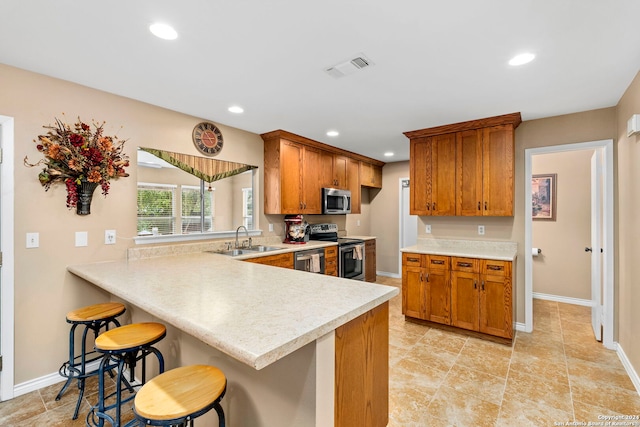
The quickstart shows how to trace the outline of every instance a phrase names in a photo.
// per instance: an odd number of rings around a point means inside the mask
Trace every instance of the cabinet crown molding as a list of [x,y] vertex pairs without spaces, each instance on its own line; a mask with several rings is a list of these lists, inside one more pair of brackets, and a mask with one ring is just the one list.
[[470,130],[502,125],[513,125],[514,130],[522,121],[520,112],[514,113],[480,119],[445,125],[406,132],[402,133],[408,138],[411,139],[419,137],[423,137]]
[[264,142],[265,141],[275,138],[279,138],[324,150],[325,151],[344,156],[357,160],[372,164],[381,167],[387,163],[360,154],[345,150],[317,141],[305,137],[283,130],[274,130],[260,135]]

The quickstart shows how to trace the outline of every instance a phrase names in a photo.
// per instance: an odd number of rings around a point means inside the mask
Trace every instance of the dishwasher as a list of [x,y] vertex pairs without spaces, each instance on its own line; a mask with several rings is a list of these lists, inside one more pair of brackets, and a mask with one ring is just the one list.
[[325,272],[325,263],[324,248],[317,249],[312,249],[299,251],[295,252],[295,269],[298,270],[322,274]]

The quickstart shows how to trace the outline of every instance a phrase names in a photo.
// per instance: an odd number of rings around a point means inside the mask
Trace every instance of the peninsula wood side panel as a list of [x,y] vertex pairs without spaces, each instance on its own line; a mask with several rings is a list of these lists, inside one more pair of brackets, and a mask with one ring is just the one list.
[[389,303],[386,302],[335,330],[335,427],[352,427],[356,426],[383,427],[388,424],[389,400]]

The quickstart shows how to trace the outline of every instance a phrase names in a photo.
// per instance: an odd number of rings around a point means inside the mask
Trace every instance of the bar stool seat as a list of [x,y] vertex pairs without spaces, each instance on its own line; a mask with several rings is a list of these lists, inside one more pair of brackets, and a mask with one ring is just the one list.
[[[122,326],[102,333],[95,340],[96,351],[103,354],[99,369],[99,379],[98,402],[91,410],[87,416],[87,425],[103,426],[105,421],[109,422],[112,427],[120,427],[121,411],[121,405],[135,398],[134,387],[146,384],[146,357],[152,353],[156,356],[159,366],[159,373],[164,373],[164,361],[162,353],[152,345],[163,339],[166,334],[166,327],[162,324],[154,322],[145,322]],[[105,397],[104,372],[116,369],[116,391]],[[140,384],[133,386],[134,372],[137,361],[142,361],[142,374]],[[123,398],[122,382],[132,394]],[[129,367],[129,381],[124,378],[125,364]],[[115,403],[107,404],[111,397],[115,397]],[[106,412],[115,409],[115,416],[110,415]]]
[[223,372],[216,367],[205,365],[192,365],[173,369],[153,378],[138,391],[134,403],[134,410],[137,420],[147,425],[162,426],[181,425],[189,422],[193,427],[193,419],[202,415],[214,408],[218,415],[220,427],[225,427],[225,418],[220,402],[226,391],[227,380]]
[[[68,378],[55,399],[59,401],[73,380],[77,380],[79,392],[78,398],[72,420],[77,418],[84,393],[86,377],[97,375],[98,369],[87,370],[87,365],[103,357],[93,350],[87,351],[86,339],[88,332],[92,331],[95,339],[99,334],[102,328],[108,330],[110,326],[118,327],[121,325],[116,318],[123,314],[126,310],[124,304],[113,302],[96,304],[76,309],[67,313],[66,320],[71,325],[69,336],[69,359],[62,364],[59,370],[59,375]],[[78,326],[84,327],[82,334],[82,344],[80,350],[80,354],[76,356],[75,341],[75,331]]]

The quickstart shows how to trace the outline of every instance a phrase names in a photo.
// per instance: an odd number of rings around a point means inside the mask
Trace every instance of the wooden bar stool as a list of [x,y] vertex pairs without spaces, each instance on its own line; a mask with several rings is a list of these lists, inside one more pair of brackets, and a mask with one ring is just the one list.
[[186,425],[187,421],[193,427],[193,420],[214,408],[218,415],[220,427],[225,427],[225,417],[220,402],[226,391],[227,382],[224,373],[216,367],[205,365],[191,365],[170,370],[152,379],[137,392],[134,403],[134,412],[138,421],[146,425],[165,426]]
[[[166,327],[160,323],[150,322],[122,326],[102,333],[95,340],[96,351],[103,354],[99,369],[99,391],[97,404],[93,406],[87,416],[86,421],[88,426],[104,426],[104,420],[108,421],[112,427],[119,427],[121,423],[121,405],[135,398],[133,381],[135,367],[138,361],[142,361],[142,372],[141,383],[134,386],[144,385],[146,381],[146,357],[152,353],[156,356],[159,364],[159,373],[164,373],[164,361],[162,353],[152,345],[163,339],[166,334]],[[116,391],[105,397],[104,372],[116,369]],[[122,392],[122,382],[132,394],[123,399]],[[129,369],[129,381],[124,377],[126,364]],[[115,397],[115,402],[107,404],[107,401]],[[107,413],[115,409],[115,417]]]
[[[125,306],[120,303],[111,302],[97,304],[84,307],[68,312],[66,316],[66,321],[71,324],[69,336],[69,356],[68,361],[64,362],[59,370],[59,375],[68,378],[55,399],[59,401],[73,380],[77,380],[79,394],[72,419],[77,419],[85,388],[85,379],[98,374],[98,369],[87,370],[87,365],[103,357],[94,350],[87,351],[86,339],[89,331],[93,331],[94,339],[98,337],[101,329],[109,330],[110,326],[117,327],[121,326],[116,318],[125,313]],[[76,356],[75,341],[75,333],[78,326],[83,327],[80,354]]]

